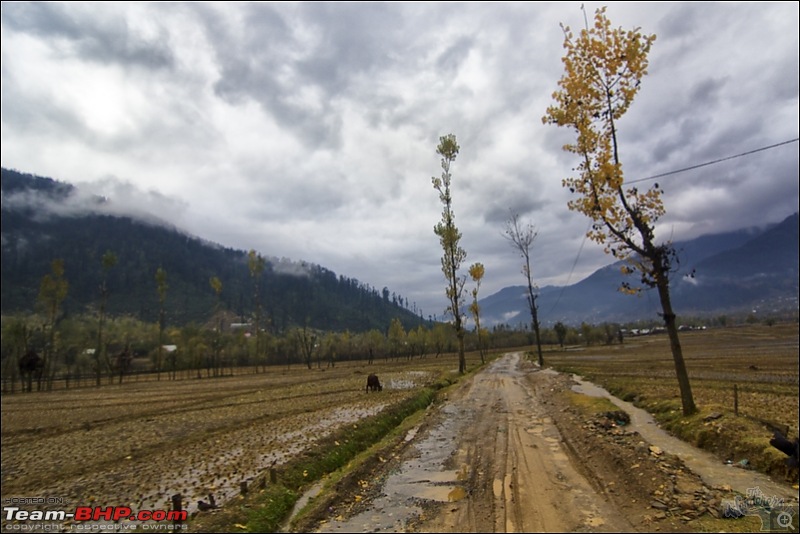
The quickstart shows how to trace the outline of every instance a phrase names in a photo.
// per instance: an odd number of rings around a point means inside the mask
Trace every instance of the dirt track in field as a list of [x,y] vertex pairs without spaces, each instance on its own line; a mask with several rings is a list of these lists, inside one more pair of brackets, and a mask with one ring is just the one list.
[[[320,511],[292,529],[296,531],[342,532],[514,532],[576,531],[580,532],[659,531],[695,531],[699,520],[717,518],[725,500],[733,497],[730,486],[711,486],[677,458],[646,441],[638,431],[585,417],[558,394],[575,385],[569,376],[540,370],[513,352],[500,358],[459,386],[381,463],[340,483]],[[753,472],[752,485],[766,481]],[[786,485],[787,496],[793,491]]]
[[[426,412],[420,424],[376,454],[312,501],[314,509],[290,527],[295,532],[348,532],[701,531],[741,531],[743,523],[711,524],[735,490],[742,493],[753,487],[763,488],[768,496],[797,500],[797,490],[751,471],[726,466],[718,459],[695,462],[703,453],[685,444],[690,458],[673,447],[665,435],[628,405],[619,406],[633,415],[631,425],[621,426],[601,414],[583,410],[573,402],[577,384],[571,376],[537,368],[518,353],[508,353],[456,384]],[[213,492],[219,501],[239,509],[238,487],[276,460],[313,447],[315,439],[345,424],[352,424],[389,403],[401,402],[442,372],[443,362],[415,362],[426,371],[410,370],[394,361],[375,365],[385,386],[381,393],[364,394],[365,371],[357,364],[316,371],[301,369],[212,380],[185,380],[167,384],[145,383],[3,397],[2,499],[58,497],[52,507],[128,505],[133,509],[169,509],[169,495],[182,493],[192,513],[198,500]],[[188,530],[202,532],[205,518],[220,532],[243,528],[225,521],[221,508],[198,516]],[[3,516],[3,532],[31,525],[30,521],[10,522]],[[75,528],[76,524],[53,524],[57,530]],[[757,519],[744,530],[759,530]]]

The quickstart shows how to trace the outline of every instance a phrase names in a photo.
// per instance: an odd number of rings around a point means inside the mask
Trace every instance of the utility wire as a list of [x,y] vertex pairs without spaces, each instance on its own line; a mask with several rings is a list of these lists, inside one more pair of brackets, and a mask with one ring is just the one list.
[[800,141],[800,138],[795,138],[783,142],[745,152],[731,156],[680,169],[627,182],[627,183],[632,184],[655,179],[707,166],[734,159],[775,148],[795,142]]
[[560,301],[567,286],[568,286],[578,262],[580,256],[584,247],[587,238],[587,234],[589,230],[592,223],[590,222],[585,232],[584,233],[582,241],[575,259],[572,265],[571,270],[568,276],[567,281],[561,288],[558,296],[550,311],[551,316],[560,302]]
[[[638,183],[688,171],[749,155],[786,145],[792,143],[800,141],[800,138],[795,138],[786,141],[763,147],[723,158],[660,174],[627,182],[629,184]],[[566,287],[568,286],[585,244],[589,227],[587,228],[568,277],[567,281],[564,286],[561,286],[561,290],[558,297],[552,307],[550,312],[552,315],[560,301]]]

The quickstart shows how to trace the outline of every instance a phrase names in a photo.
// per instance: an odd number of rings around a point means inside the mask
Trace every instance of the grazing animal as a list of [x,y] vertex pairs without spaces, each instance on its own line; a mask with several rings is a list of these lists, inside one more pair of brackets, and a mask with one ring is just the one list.
[[798,469],[800,453],[800,439],[796,438],[792,441],[788,440],[780,431],[775,430],[773,438],[770,439],[770,445],[787,455],[788,458],[785,460],[786,468],[786,477],[788,480],[790,471]]
[[23,390],[27,389],[28,392],[32,391],[32,383],[34,376],[39,384],[44,371],[45,363],[43,359],[32,349],[27,351],[25,355],[18,362],[19,369],[23,382]]
[[782,433],[776,430],[773,437],[770,440],[770,445],[784,453],[789,457],[786,460],[786,465],[792,468],[798,467],[798,457],[800,454],[800,441],[797,437],[793,442],[788,440]]
[[374,392],[378,391],[382,391],[382,386],[377,375],[375,374],[370,374],[367,379],[366,392],[372,391]]

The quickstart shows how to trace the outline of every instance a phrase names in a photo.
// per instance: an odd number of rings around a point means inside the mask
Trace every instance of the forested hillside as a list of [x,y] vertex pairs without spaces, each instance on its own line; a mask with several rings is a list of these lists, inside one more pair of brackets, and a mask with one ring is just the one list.
[[[100,286],[105,276],[108,290],[108,312],[114,315],[129,315],[150,322],[158,319],[159,301],[155,273],[160,266],[167,274],[166,310],[168,324],[206,323],[214,312],[217,300],[210,283],[212,276],[223,282],[220,298],[223,307],[245,321],[255,313],[255,284],[249,269],[247,252],[222,247],[185,234],[174,228],[101,213],[105,199],[89,199],[98,209],[80,212],[66,208],[76,193],[74,186],[2,168],[2,314],[30,311],[35,308],[42,278],[50,273],[52,260],[62,259],[69,288],[64,305],[65,313],[79,313],[94,309],[100,302]],[[404,299],[385,288],[379,290],[318,265],[266,257],[265,267],[259,284],[261,305],[273,331],[282,331],[296,325],[336,331],[341,330],[363,331],[375,328],[385,332],[393,318],[398,317],[407,329],[423,323],[423,318],[406,309]],[[104,270],[102,258],[109,251],[118,259],[113,267]]]

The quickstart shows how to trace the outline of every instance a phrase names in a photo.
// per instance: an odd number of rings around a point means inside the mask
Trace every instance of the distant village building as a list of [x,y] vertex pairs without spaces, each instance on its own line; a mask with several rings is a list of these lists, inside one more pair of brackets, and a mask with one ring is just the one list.
[[252,328],[252,325],[249,323],[231,323],[230,328],[232,332],[243,330],[245,331],[245,337],[250,337]]

